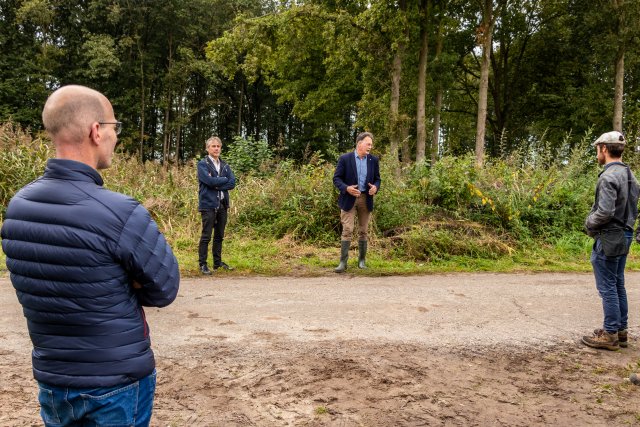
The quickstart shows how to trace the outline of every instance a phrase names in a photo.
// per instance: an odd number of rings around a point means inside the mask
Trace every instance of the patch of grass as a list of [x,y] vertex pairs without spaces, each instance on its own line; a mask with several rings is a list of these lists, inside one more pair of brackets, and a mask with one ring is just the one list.
[[614,385],[606,383],[608,384],[601,384],[600,387],[602,391],[607,392],[611,392],[613,388],[613,386]]
[[574,365],[568,366],[565,369],[566,372],[572,373],[576,373],[582,370],[582,365],[579,363],[575,363]]
[[323,406],[319,406],[315,408],[314,413],[317,415],[321,415],[328,414],[328,412],[329,412],[327,408]]
[[[551,247],[538,248],[500,257],[496,259],[487,259],[470,256],[455,256],[427,261],[415,261],[399,257],[387,244],[385,240],[377,240],[370,244],[367,259],[368,270],[357,269],[357,246],[354,241],[351,248],[347,274],[361,276],[412,275],[465,272],[560,272],[567,271],[588,273],[592,271],[587,252],[572,256],[560,254]],[[339,250],[338,241],[333,247],[319,246],[297,242],[287,238],[276,239],[247,235],[229,229],[223,247],[223,260],[236,269],[231,272],[218,270],[215,275],[226,276],[242,276],[255,275],[278,276],[314,276],[331,275],[339,260]],[[199,234],[189,237],[182,236],[178,243],[171,243],[183,276],[187,277],[199,275],[197,249]],[[628,262],[628,270],[640,270],[640,257],[633,252]],[[0,249],[0,272],[6,272],[4,254]]]
[[[445,256],[428,260],[415,260],[408,258],[385,238],[371,240],[367,256],[368,270],[357,269],[357,242],[352,242],[347,274],[361,276],[412,275],[465,272],[592,272],[588,250],[572,253],[551,245],[533,245],[522,248],[512,254],[507,254],[494,258],[485,258],[468,255]],[[227,230],[223,250],[223,260],[236,269],[230,272],[218,270],[215,275],[226,276],[264,275],[269,276],[314,276],[331,275],[339,260],[339,241],[330,246],[300,242],[288,236],[278,239],[256,235],[245,230],[235,230],[231,225]],[[180,265],[181,274],[186,277],[199,275],[197,249],[199,234],[199,225],[195,225],[190,232],[171,230],[165,232]],[[627,271],[640,270],[640,245],[632,247],[627,264]],[[6,272],[4,254],[0,249],[0,272]],[[640,370],[640,359],[637,366]]]

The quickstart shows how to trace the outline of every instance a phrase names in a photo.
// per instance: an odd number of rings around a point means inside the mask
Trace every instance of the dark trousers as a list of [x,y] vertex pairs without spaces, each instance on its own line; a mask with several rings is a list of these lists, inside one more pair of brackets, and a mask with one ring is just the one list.
[[213,233],[212,253],[214,266],[221,266],[221,261],[222,244],[224,237],[224,233],[227,221],[227,209],[221,206],[220,208],[200,211],[202,220],[202,231],[199,246],[199,266],[207,264],[207,249]]

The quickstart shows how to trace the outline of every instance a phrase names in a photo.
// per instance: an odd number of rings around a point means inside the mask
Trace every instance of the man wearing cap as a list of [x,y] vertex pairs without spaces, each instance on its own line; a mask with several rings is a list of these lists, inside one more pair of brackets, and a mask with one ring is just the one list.
[[601,135],[595,142],[598,163],[605,167],[598,177],[594,204],[585,222],[585,229],[588,235],[595,238],[591,255],[591,259],[597,288],[602,300],[604,315],[603,327],[595,330],[593,334],[582,338],[582,342],[589,347],[612,350],[627,346],[627,334],[628,306],[624,280],[624,269],[633,234],[633,227],[638,214],[638,197],[640,190],[637,180],[627,165],[621,162],[622,153],[625,147],[625,138],[620,132],[612,131]]

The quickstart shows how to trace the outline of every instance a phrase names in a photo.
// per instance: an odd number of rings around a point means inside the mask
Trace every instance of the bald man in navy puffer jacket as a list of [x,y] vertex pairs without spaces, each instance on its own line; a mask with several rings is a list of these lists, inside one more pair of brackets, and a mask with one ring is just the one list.
[[170,248],[146,209],[132,198],[105,189],[99,171],[110,166],[121,123],[116,121],[112,106],[104,95],[83,86],[65,86],[54,92],[48,99],[43,111],[43,122],[56,147],[56,157],[48,161],[44,175],[19,191],[10,202],[2,229],[2,246],[18,299],[22,305],[33,347],[32,357],[34,377],[38,382],[42,418],[47,426],[76,425],[149,425],[155,389],[155,363],[143,306],[163,307],[175,300],[179,285],[178,264]]

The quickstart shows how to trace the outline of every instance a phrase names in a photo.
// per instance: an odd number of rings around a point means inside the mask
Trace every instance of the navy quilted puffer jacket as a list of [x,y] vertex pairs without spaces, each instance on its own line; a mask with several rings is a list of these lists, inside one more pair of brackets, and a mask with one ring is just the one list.
[[[100,174],[88,165],[70,160],[50,159],[43,176],[20,190],[9,203],[2,230],[2,246],[13,285],[24,312],[33,346],[32,356],[34,377],[44,383],[56,386],[77,388],[114,386],[133,382],[153,373],[155,363],[150,344],[149,331],[142,306],[162,307],[171,303],[178,293],[179,275],[177,262],[170,248],[146,209],[132,198],[105,189]],[[143,286],[139,289],[132,288],[133,281]]]

